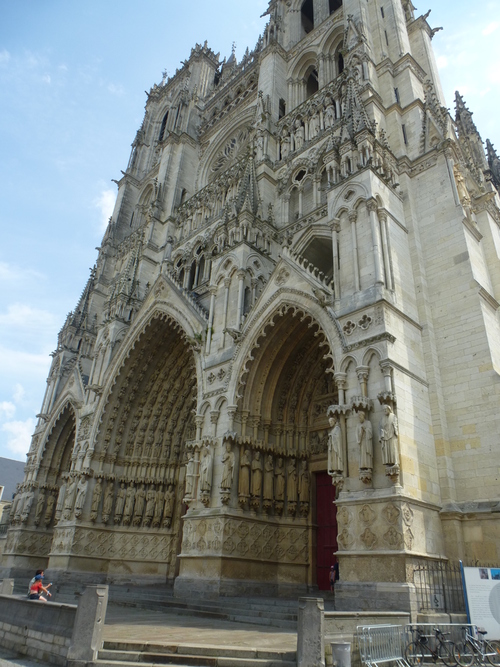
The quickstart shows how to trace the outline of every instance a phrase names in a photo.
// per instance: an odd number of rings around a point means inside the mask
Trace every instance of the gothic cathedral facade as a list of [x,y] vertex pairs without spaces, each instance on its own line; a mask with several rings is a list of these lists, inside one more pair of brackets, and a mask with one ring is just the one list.
[[324,587],[329,566],[339,560],[344,596],[356,598],[370,583],[390,591],[392,607],[408,607],[413,568],[424,560],[499,560],[500,354],[500,163],[490,142],[486,153],[469,111],[457,93],[455,118],[446,109],[432,49],[433,29],[408,0],[270,0],[266,30],[253,51],[223,61],[205,44],[194,47],[180,70],[151,89],[126,171],[118,182],[117,201],[87,285],[60,333],[22,484],[15,498],[1,568],[12,575],[39,567],[80,580],[172,582],[176,593],[292,595]]

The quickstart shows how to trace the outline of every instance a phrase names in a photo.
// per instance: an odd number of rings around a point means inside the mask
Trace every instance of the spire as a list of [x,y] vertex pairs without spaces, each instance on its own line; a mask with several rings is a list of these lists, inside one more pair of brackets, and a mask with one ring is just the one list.
[[77,306],[70,321],[71,326],[75,327],[75,329],[86,328],[90,306],[90,298],[94,288],[96,272],[96,265],[91,270],[89,278],[80,298]]
[[492,144],[488,138],[486,141],[488,165],[491,173],[492,181],[496,188],[500,191],[500,160]]
[[236,200],[236,209],[238,213],[244,208],[248,209],[255,215],[257,214],[260,202],[258,185],[256,177],[254,160],[252,155],[250,155],[242,178],[240,183]]
[[487,169],[487,164],[484,152],[483,142],[472,118],[472,112],[467,108],[461,95],[457,90],[455,95],[456,113],[455,120],[458,132],[459,140],[465,155],[473,169],[479,169],[478,178],[483,170]]
[[462,96],[456,90],[455,97],[455,104],[456,114],[455,118],[460,134],[470,135],[476,133],[479,137],[479,134],[472,118],[472,112],[466,107]]
[[357,133],[367,129],[372,132],[372,124],[368,117],[363,103],[359,94],[359,87],[356,76],[357,72],[355,68],[345,69],[346,77],[345,91],[343,97],[343,106],[342,123],[343,127],[341,136],[343,141],[354,138]]

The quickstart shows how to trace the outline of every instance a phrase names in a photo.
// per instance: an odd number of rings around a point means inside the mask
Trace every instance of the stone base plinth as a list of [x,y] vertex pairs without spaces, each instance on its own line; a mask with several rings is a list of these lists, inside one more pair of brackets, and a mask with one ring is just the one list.
[[337,609],[345,611],[395,611],[409,613],[415,620],[418,609],[415,588],[413,584],[405,583],[350,582],[338,581],[335,587],[335,604]]

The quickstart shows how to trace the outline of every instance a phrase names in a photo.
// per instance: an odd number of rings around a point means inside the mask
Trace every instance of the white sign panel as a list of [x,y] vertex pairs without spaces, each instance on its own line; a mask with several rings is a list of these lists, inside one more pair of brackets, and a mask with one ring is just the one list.
[[471,623],[485,629],[488,633],[486,637],[491,640],[500,640],[500,568],[464,567],[464,573],[468,610]]

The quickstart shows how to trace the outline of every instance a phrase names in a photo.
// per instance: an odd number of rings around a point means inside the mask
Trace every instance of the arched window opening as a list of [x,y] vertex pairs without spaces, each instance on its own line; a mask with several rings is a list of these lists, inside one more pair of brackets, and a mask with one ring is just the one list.
[[343,56],[340,52],[338,55],[337,65],[338,63],[338,74],[340,74],[343,72],[344,68],[344,61]]
[[321,176],[321,181],[320,185],[321,191],[320,199],[321,203],[322,204],[326,203],[327,199],[328,181],[328,176],[327,171],[328,170],[324,169]]
[[289,222],[295,222],[299,217],[299,192],[297,188],[295,188],[290,192],[289,209]]
[[205,265],[205,258],[206,257],[202,256],[200,261],[199,264],[198,276],[197,285],[201,285],[204,281]]
[[286,114],[286,103],[284,99],[282,98],[280,98],[279,103],[279,119],[283,118]]
[[319,89],[318,74],[316,69],[313,69],[309,75],[306,81],[306,99],[307,99],[316,93]]
[[161,142],[164,138],[167,123],[169,114],[169,112],[167,111],[162,121],[159,136],[159,141]]
[[194,260],[191,265],[191,266],[188,279],[187,289],[189,290],[193,289],[195,279],[196,271],[196,263]]
[[181,194],[179,206],[182,206],[186,200],[187,198],[187,191],[184,187],[181,192]]
[[342,0],[329,0],[329,9],[330,15],[339,9],[342,5]]
[[251,308],[251,291],[249,287],[245,287],[244,294],[244,300],[243,313],[244,315],[248,314]]
[[301,13],[301,18],[302,26],[306,34],[310,33],[314,28],[314,15],[313,0],[307,0],[302,4]]
[[184,284],[185,277],[185,273],[184,268],[182,268],[179,274],[178,279],[181,286],[185,285]]

